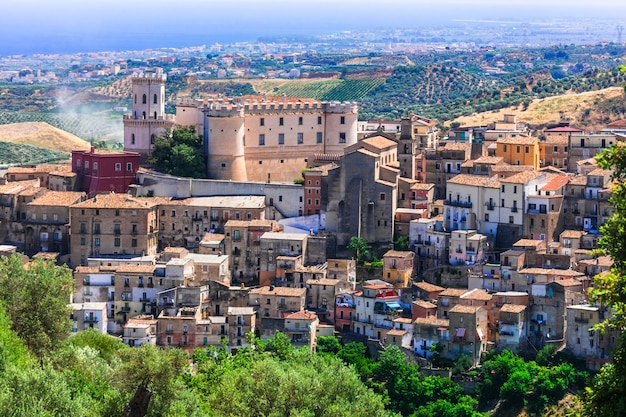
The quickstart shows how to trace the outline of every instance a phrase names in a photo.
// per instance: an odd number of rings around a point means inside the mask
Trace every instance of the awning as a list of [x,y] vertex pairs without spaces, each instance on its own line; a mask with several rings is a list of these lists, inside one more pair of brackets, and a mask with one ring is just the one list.
[[460,338],[464,338],[465,337],[465,333],[466,329],[464,328],[458,328],[456,331],[455,336]]
[[403,307],[400,304],[396,303],[386,303],[387,307],[391,309],[400,309]]
[[439,331],[446,331],[449,329],[444,327],[440,327],[436,329]]

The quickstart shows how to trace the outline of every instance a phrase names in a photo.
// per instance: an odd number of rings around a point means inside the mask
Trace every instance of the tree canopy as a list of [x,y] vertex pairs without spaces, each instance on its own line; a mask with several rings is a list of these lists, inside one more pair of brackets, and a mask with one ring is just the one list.
[[197,178],[206,178],[206,164],[205,157],[202,152],[202,136],[196,134],[194,126],[177,126],[172,130],[167,132],[156,140],[149,161],[158,170],[174,176]]

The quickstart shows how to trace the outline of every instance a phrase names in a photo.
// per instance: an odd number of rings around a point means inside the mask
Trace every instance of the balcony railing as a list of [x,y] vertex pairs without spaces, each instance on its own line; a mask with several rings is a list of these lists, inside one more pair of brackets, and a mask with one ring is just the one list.
[[579,317],[575,317],[574,320],[575,323],[580,323],[585,324],[589,323],[589,319],[587,318]]
[[485,205],[487,209],[487,210],[492,211],[494,211],[496,206],[495,207],[495,203],[486,202]]
[[517,206],[513,206],[512,208],[511,206],[511,212],[518,212],[518,208]]
[[445,205],[450,205],[448,206],[467,208],[472,208],[472,203],[471,201],[467,201],[455,200],[446,199],[445,201]]
[[152,301],[151,300],[150,297],[146,296],[142,296],[139,301],[144,303],[148,303]]
[[466,253],[469,254],[476,254],[477,252],[477,248],[473,247],[466,247]]
[[86,323],[98,323],[99,321],[98,317],[95,317],[85,316],[84,321]]

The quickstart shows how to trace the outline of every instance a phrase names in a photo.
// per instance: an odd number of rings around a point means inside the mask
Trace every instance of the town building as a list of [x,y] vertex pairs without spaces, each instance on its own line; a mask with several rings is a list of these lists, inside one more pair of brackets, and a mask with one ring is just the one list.
[[137,152],[105,150],[97,149],[91,147],[90,151],[78,150],[72,151],[72,170],[76,175],[76,185],[77,189],[85,192],[91,196],[97,194],[114,192],[117,193],[125,193],[130,185],[135,181],[136,173],[139,167],[140,156]]

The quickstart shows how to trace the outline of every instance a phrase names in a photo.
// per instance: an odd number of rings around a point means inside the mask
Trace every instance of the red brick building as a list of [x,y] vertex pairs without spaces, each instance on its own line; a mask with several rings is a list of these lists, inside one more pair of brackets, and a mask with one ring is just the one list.
[[90,196],[100,193],[108,193],[112,192],[121,193],[125,193],[130,185],[135,179],[135,175],[139,166],[139,154],[135,152],[123,151],[100,150],[92,148],[88,151],[78,150],[72,152],[72,172],[76,173],[78,177],[77,181],[79,190],[87,192]]

